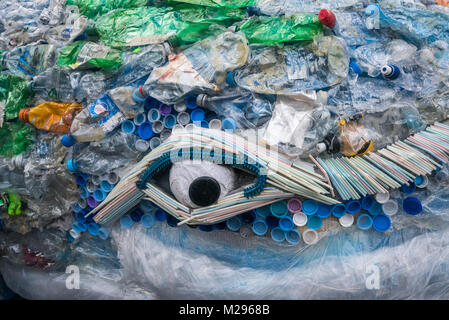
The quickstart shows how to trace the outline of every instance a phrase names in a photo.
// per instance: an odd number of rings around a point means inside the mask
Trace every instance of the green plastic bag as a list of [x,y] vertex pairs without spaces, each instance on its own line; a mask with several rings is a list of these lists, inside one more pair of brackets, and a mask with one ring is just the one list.
[[99,18],[96,24],[96,29],[103,43],[111,47],[118,48],[126,46],[137,46],[170,41],[173,46],[177,46],[187,44],[191,44],[199,40],[222,33],[226,28],[236,22],[246,18],[246,12],[239,9],[232,9],[205,7],[181,4],[173,7],[144,7],[133,9],[119,9]]
[[249,43],[269,45],[278,43],[294,41],[311,41],[317,36],[322,36],[324,29],[323,25],[319,21],[317,15],[311,14],[297,14],[289,17],[281,16],[270,17],[266,16],[256,17],[250,18],[237,28],[237,31],[240,31],[244,33]]
[[12,157],[28,150],[28,149],[33,143],[32,137],[33,138],[35,132],[33,128],[27,124],[19,122],[5,122],[0,130],[0,155],[10,157]]
[[[19,111],[26,106],[26,102],[32,94],[31,90],[29,89],[29,85],[28,81],[20,77],[4,73],[0,73],[0,104],[4,104],[4,108],[3,112],[5,120],[10,120],[18,117]],[[0,119],[0,124],[3,119],[4,118]]]
[[151,4],[153,2],[150,0],[67,0],[66,5],[74,5],[78,6],[80,13],[85,16],[92,19],[105,14],[112,10],[119,9],[123,9],[136,8],[146,6]]
[[93,67],[99,68],[105,70],[110,70],[117,69],[123,62],[120,51],[103,45],[85,41],[77,41],[61,49],[58,58],[58,64],[61,66],[66,66],[72,69],[87,69]]
[[170,4],[176,2],[188,3],[193,4],[204,6],[214,7],[229,8],[245,8],[256,4],[256,0],[153,0],[156,5]]

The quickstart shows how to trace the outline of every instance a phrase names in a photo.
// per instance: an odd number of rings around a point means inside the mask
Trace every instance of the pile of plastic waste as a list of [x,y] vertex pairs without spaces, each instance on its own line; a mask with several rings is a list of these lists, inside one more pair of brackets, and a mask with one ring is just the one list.
[[[449,299],[449,283],[449,41],[449,2],[444,0],[126,0],[4,0],[0,2],[0,254],[0,298],[12,298],[11,290],[29,299],[124,299],[197,298],[300,299]],[[68,284],[67,279],[75,269],[79,283]]]

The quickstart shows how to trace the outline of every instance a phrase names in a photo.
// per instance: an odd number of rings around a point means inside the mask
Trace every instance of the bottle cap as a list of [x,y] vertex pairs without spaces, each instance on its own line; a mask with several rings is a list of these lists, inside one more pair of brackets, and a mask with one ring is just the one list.
[[167,213],[161,209],[160,208],[156,210],[154,214],[157,221],[161,221],[161,222],[166,220]]
[[143,93],[142,86],[140,86],[134,90],[132,96],[135,102],[136,101],[138,103],[143,103],[146,99],[147,98]]
[[77,202],[77,203],[81,209],[86,209],[87,207],[87,201],[84,199],[79,199]]
[[127,120],[123,122],[121,126],[121,130],[126,133],[133,133],[135,131],[136,127],[134,123],[135,122],[129,121],[131,120]]
[[319,12],[318,17],[319,21],[324,25],[331,29],[333,29],[335,26],[336,22],[336,18],[334,14],[331,10],[325,9],[321,9]]
[[150,146],[150,142],[142,139],[137,139],[135,143],[135,149],[140,152],[144,152],[148,150]]
[[120,178],[119,177],[115,172],[111,172],[107,175],[106,179],[109,183],[113,185],[117,184]]
[[372,207],[374,203],[374,199],[371,195],[367,195],[361,199],[361,206],[363,210],[368,210]]
[[81,233],[87,231],[87,226],[83,223],[77,221],[72,224],[72,229],[76,231],[77,233]]
[[341,226],[346,228],[352,226],[354,222],[354,215],[349,214],[345,214],[345,215],[339,218],[339,222]]
[[172,129],[173,127],[176,123],[177,119],[175,115],[169,114],[164,117],[163,122],[165,128]]
[[68,160],[67,165],[67,169],[71,172],[73,173],[78,172],[78,168],[77,163],[75,159],[72,158]]
[[327,150],[327,146],[324,142],[320,142],[322,143],[318,143],[316,146],[316,149],[319,154],[320,154],[326,151]]
[[85,186],[87,182],[86,175],[84,174],[77,174],[75,177],[75,179],[78,185],[83,186]]
[[330,216],[331,214],[331,207],[328,205],[324,204],[320,204],[316,213],[317,216],[321,218],[326,218]]
[[107,194],[107,193],[100,189],[96,189],[93,194],[93,196],[95,200],[95,201],[100,202],[104,200],[106,198]]
[[388,80],[394,80],[398,78],[400,74],[400,69],[396,65],[390,64],[382,67],[381,66],[381,70],[380,70],[383,77],[384,78]]
[[198,226],[199,230],[200,230],[204,232],[209,232],[213,231],[213,226],[211,225],[200,225]]
[[288,231],[293,230],[294,226],[294,223],[291,217],[289,216],[285,216],[279,220],[279,227],[284,231]]
[[308,220],[306,215],[303,213],[295,213],[293,216],[293,221],[296,226],[301,227],[306,225]]
[[66,147],[68,148],[74,145],[76,142],[75,138],[71,135],[70,134],[66,134],[62,136],[61,140],[61,144]]
[[101,181],[101,177],[98,175],[92,175],[91,178],[92,183],[97,186],[99,186]]
[[255,220],[252,226],[252,229],[255,234],[261,236],[265,235],[268,230],[268,227],[265,221],[261,219],[257,219],[259,220]]
[[373,223],[373,220],[370,215],[366,214],[362,214],[358,217],[357,222],[357,226],[362,230],[366,230],[370,229]]
[[101,181],[100,186],[101,190],[106,193],[110,192],[115,187],[107,181],[106,180],[102,180],[104,181]]
[[403,200],[403,208],[406,213],[412,215],[416,215],[422,212],[422,205],[419,199],[418,199],[414,197],[408,197]]
[[396,214],[398,210],[398,205],[396,201],[392,200],[389,200],[382,205],[382,210],[386,215],[391,216]]
[[27,122],[27,113],[29,112],[30,108],[24,108],[19,111],[19,118],[23,123]]
[[96,223],[89,223],[87,226],[87,228],[90,234],[94,236],[97,236],[98,235],[98,231],[100,228],[100,226]]
[[269,216],[271,212],[270,210],[270,206],[262,206],[264,207],[260,207],[254,210],[257,216],[263,218],[265,218]]
[[285,235],[284,231],[280,228],[279,227],[275,227],[275,228],[271,230],[271,237],[274,241],[279,242],[279,243],[284,241],[285,239]]
[[232,118],[225,118],[222,122],[222,127],[224,130],[235,131],[237,129],[237,125],[236,121]]
[[120,218],[120,223],[123,228],[130,228],[134,223],[134,222],[129,215],[128,213]]
[[86,184],[86,188],[89,193],[93,193],[97,188],[97,186],[91,181],[90,181]]
[[150,122],[154,122],[159,120],[161,116],[160,111],[159,113],[158,109],[150,109],[147,114],[148,121]]
[[370,16],[374,15],[380,12],[380,8],[378,4],[371,4],[367,6],[365,10],[365,15]]
[[279,221],[280,219],[270,214],[265,220],[269,228],[274,228],[279,226]]
[[289,211],[294,214],[297,213],[301,212],[302,206],[302,202],[297,198],[293,198],[289,200],[287,204],[288,208]]
[[374,229],[380,232],[384,232],[390,229],[391,225],[391,221],[389,217],[383,214],[379,214],[381,215],[376,215],[373,219],[373,225]]
[[296,245],[300,242],[301,236],[300,232],[298,230],[294,229],[287,232],[285,232],[285,237],[287,242],[292,245]]
[[302,211],[307,215],[313,215],[317,212],[318,208],[318,205],[316,201],[308,199],[309,200],[305,200],[302,204]]
[[152,202],[148,200],[142,200],[139,205],[139,208],[145,213],[152,213],[156,208]]
[[190,115],[186,112],[180,112],[177,116],[177,122],[182,125],[187,125],[190,121]]
[[314,230],[308,229],[303,232],[303,239],[306,244],[311,245],[316,244],[318,241],[318,233]]
[[94,208],[98,206],[99,203],[97,202],[93,196],[89,196],[87,199],[87,203],[90,208]]
[[110,232],[105,228],[104,227],[100,227],[97,232],[99,237],[103,240],[106,240],[109,236]]
[[153,128],[151,123],[149,122],[145,122],[141,124],[138,129],[138,134],[141,139],[145,140],[149,139],[154,136],[153,132]]
[[334,216],[338,218],[343,217],[346,213],[346,208],[344,204],[340,203],[338,204],[333,205],[331,211]]
[[217,119],[212,119],[209,123],[209,127],[210,129],[221,130],[222,128],[222,124],[221,120]]
[[226,221],[226,225],[229,230],[234,231],[238,231],[242,225],[242,221],[240,217],[238,216],[236,216],[231,218],[227,220]]
[[191,201],[195,204],[199,206],[207,206],[211,205],[217,201],[220,195],[221,191],[220,185],[213,177],[204,176],[196,179],[190,184],[189,189],[189,196]]
[[179,101],[173,105],[174,110],[177,112],[183,112],[187,110],[187,105],[186,107],[185,101]]
[[316,230],[320,228],[321,228],[322,224],[322,219],[319,217],[315,215],[308,217],[307,226],[312,230]]
[[360,201],[356,200],[353,200],[346,202],[345,207],[346,207],[346,211],[350,214],[356,214],[360,212],[361,208],[361,206]]
[[142,217],[144,213],[138,208],[135,209],[129,214],[131,218],[134,222],[140,222],[141,218]]
[[260,8],[259,8],[256,6],[248,6],[247,9],[248,16],[260,16],[261,14]]
[[82,209],[79,205],[78,203],[73,203],[71,206],[72,210],[76,213],[80,212]]
[[362,71],[358,65],[353,61],[351,61],[349,65],[350,67],[356,74],[361,75],[362,73]]
[[159,107],[159,111],[162,116],[166,116],[170,114],[171,114],[172,109],[170,105],[165,104],[161,104]]
[[80,198],[83,199],[87,199],[89,197],[89,193],[86,187],[85,186],[81,186],[80,189]]
[[154,215],[149,213],[147,213],[143,215],[141,219],[141,223],[144,228],[150,228],[154,225],[155,219]]
[[271,204],[270,207],[270,211],[273,216],[280,218],[286,216],[288,213],[287,201],[283,200]]
[[[180,221],[181,220],[176,219],[176,218],[169,214],[167,217],[166,221],[167,225],[174,228],[177,227],[177,226]],[[208,225],[208,228],[210,228],[212,232],[214,225]]]
[[204,121],[205,113],[201,108],[197,108],[191,112],[191,118],[192,122],[201,122],[203,119]]
[[164,141],[168,138],[169,138],[172,132],[172,130],[168,129],[164,129],[161,133],[160,131],[159,138],[162,140],[160,141]]
[[248,224],[252,224],[256,219],[256,213],[253,211],[249,211],[242,214],[241,215],[241,216],[243,223]]
[[153,149],[157,148],[161,143],[161,141],[159,137],[153,137],[152,139],[151,137],[150,144],[150,148]]
[[146,121],[146,114],[144,113],[140,113],[138,114],[134,117],[133,122],[136,126],[139,126],[140,125]]
[[409,186],[408,186],[405,184],[403,184],[400,189],[400,190],[406,194],[411,194],[416,190],[416,186],[414,182],[409,182]]
[[78,221],[82,223],[85,223],[87,221],[86,217],[85,217],[83,212],[77,212],[76,215]]
[[[70,237],[72,237],[73,240],[75,240],[79,238],[80,237],[80,233],[77,232],[73,229],[72,228],[69,232]],[[72,239],[68,239],[70,240]],[[71,242],[73,242],[72,240]]]
[[185,103],[187,107],[187,108],[192,110],[198,107],[197,101],[197,97],[195,96],[190,96],[186,98]]
[[424,188],[427,187],[429,181],[427,176],[423,175],[425,176],[417,176],[415,179],[415,183],[416,187],[420,188]]
[[371,207],[372,208],[368,209],[369,214],[373,215],[377,215],[382,213],[382,206],[379,202],[375,201]]
[[232,87],[238,86],[237,85],[235,81],[234,76],[234,75],[232,71],[229,71],[226,76],[226,83]]
[[207,128],[205,129],[209,128],[209,124],[208,121],[204,120],[203,119],[200,123],[200,124],[202,128]]
[[205,94],[201,94],[197,96],[196,101],[196,105],[200,107],[204,107],[207,106],[208,102],[208,96]]

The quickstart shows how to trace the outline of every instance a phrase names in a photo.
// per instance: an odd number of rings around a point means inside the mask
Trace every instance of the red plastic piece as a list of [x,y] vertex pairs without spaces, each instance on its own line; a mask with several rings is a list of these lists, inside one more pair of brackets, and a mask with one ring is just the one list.
[[330,28],[330,29],[334,28],[334,27],[336,23],[336,18],[334,14],[331,10],[325,9],[321,9],[318,15],[318,18],[321,23],[326,26]]

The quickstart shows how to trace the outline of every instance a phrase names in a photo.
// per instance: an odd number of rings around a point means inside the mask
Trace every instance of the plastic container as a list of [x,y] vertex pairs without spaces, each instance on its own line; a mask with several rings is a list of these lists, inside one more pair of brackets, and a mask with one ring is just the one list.
[[375,199],[378,203],[382,204],[389,200],[390,196],[390,194],[388,193],[379,193],[375,195]]
[[167,116],[167,115],[171,114],[172,110],[171,106],[166,104],[161,104],[159,107],[159,112],[161,116]]
[[156,220],[161,222],[166,220],[167,213],[161,209],[157,209],[154,214]]
[[225,118],[222,122],[222,127],[224,130],[232,132],[236,130],[237,128],[237,124],[235,120],[231,118]]
[[294,226],[294,223],[291,217],[287,216],[285,216],[279,220],[279,227],[284,231],[288,231],[293,230]]
[[222,128],[222,124],[221,120],[217,119],[212,119],[209,123],[209,127],[210,129],[221,130]]
[[357,226],[362,230],[367,230],[371,228],[373,224],[373,220],[370,215],[366,214],[361,214],[357,219]]
[[100,230],[100,225],[99,225],[95,223],[89,223],[87,226],[87,228],[90,234],[94,236],[97,236],[98,234],[99,228]]
[[403,200],[403,210],[408,214],[412,215],[416,215],[422,212],[422,205],[419,199],[418,199],[414,197],[408,197]]
[[285,233],[281,228],[277,227],[271,230],[271,238],[275,241],[280,243],[284,241],[285,239]]
[[124,228],[130,228],[134,223],[134,222],[129,215],[128,213],[120,218],[120,225]]
[[352,226],[354,223],[354,215],[349,214],[345,214],[345,215],[339,218],[339,222],[341,226],[346,228]]
[[368,210],[369,214],[374,215],[372,216],[377,215],[383,213],[382,205],[378,202],[376,202],[378,201],[374,202],[370,209]]
[[322,224],[322,219],[319,217],[315,215],[308,217],[307,225],[309,229],[313,230],[317,230],[321,228]]
[[360,212],[362,208],[361,205],[360,201],[356,200],[347,201],[345,205],[347,213],[352,214],[356,214]]
[[229,230],[233,231],[237,231],[241,228],[242,224],[242,221],[240,217],[238,216],[236,216],[231,218],[227,220],[226,221],[226,225]]
[[265,219],[267,217],[271,214],[270,206],[265,206],[255,209],[255,212],[257,216]]
[[293,221],[296,226],[301,227],[306,225],[307,223],[307,215],[306,215],[303,213],[295,213],[293,216]]
[[361,199],[361,205],[363,210],[369,210],[372,206],[374,204],[375,200],[371,195],[367,195]]
[[205,117],[205,112],[201,108],[197,108],[191,112],[191,118],[192,122],[201,122]]
[[148,121],[152,123],[157,121],[160,120],[161,116],[160,111],[159,113],[158,109],[150,109],[147,114],[147,117]]
[[271,204],[270,206],[270,210],[273,216],[280,218],[285,216],[289,213],[288,212],[287,202],[283,200],[283,201],[276,202]]
[[427,186],[429,182],[428,177],[424,175],[425,176],[417,176],[415,179],[415,184],[417,188],[423,188],[427,187]]
[[180,112],[177,116],[177,122],[182,125],[184,126],[191,122],[190,121],[190,115],[186,112]]
[[122,131],[128,133],[134,133],[136,129],[136,126],[133,121],[127,120],[122,123],[121,128]]
[[402,185],[400,189],[403,193],[407,194],[411,194],[416,190],[416,186],[414,182],[409,182],[409,186],[405,185],[407,184]]
[[107,196],[107,193],[105,192],[101,189],[96,189],[93,194],[93,196],[95,200],[95,201],[99,202],[103,201]]
[[152,138],[154,134],[153,131],[153,127],[151,123],[149,122],[145,122],[141,124],[138,129],[138,134],[141,139],[146,140]]
[[110,184],[108,181],[104,180],[100,182],[100,188],[103,192],[107,193],[111,191],[114,187],[114,185]]
[[319,239],[318,233],[314,230],[308,229],[303,232],[302,237],[304,242],[309,245],[312,245],[317,243]]
[[344,204],[335,204],[334,206],[333,204],[331,211],[334,216],[338,218],[343,217],[346,213],[346,208]]
[[288,200],[287,205],[289,211],[294,214],[299,213],[301,212],[302,206],[302,201],[297,198],[293,198]]
[[331,214],[331,206],[324,204],[320,204],[316,213],[317,216],[323,219],[324,218],[328,218]]
[[314,215],[317,212],[318,208],[318,204],[316,201],[312,200],[308,199],[310,200],[305,200],[302,204],[302,209],[303,213],[310,216],[310,215]]
[[169,114],[170,115],[166,115],[163,119],[163,123],[164,127],[168,129],[172,129],[176,123],[177,119],[177,117],[175,115]]
[[280,219],[272,215],[269,215],[265,220],[269,228],[275,228],[279,226],[279,221]]
[[298,245],[301,239],[301,235],[299,231],[295,229],[285,232],[285,237],[287,242],[292,245]]
[[381,215],[376,215],[373,219],[373,226],[375,230],[381,232],[385,232],[389,230],[391,226],[391,221],[390,219],[387,215],[383,214],[379,214]]
[[268,230],[268,227],[265,221],[261,219],[256,219],[258,220],[255,220],[252,226],[252,228],[253,232],[257,235],[262,236],[266,234]]
[[148,150],[150,147],[150,142],[146,140],[141,139],[137,139],[135,143],[135,149],[140,152],[144,152]]
[[398,211],[398,206],[397,202],[393,200],[389,200],[382,205],[382,212],[389,216],[395,215]]

